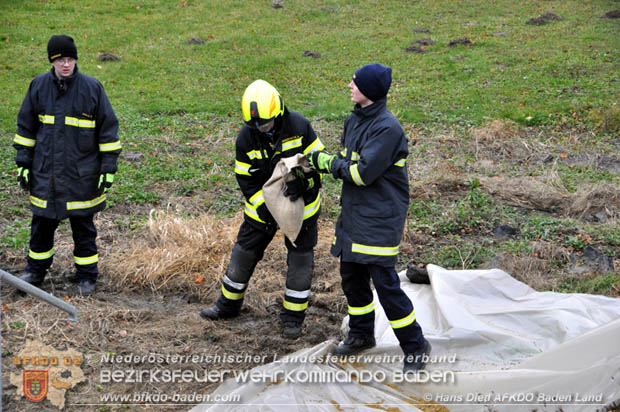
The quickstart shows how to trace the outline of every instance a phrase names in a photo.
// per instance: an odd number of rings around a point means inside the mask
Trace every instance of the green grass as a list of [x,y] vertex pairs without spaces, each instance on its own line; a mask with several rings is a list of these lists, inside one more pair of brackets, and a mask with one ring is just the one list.
[[[333,1],[324,4],[308,0],[289,2],[281,9],[270,8],[269,2],[151,0],[147,2],[103,1],[25,1],[4,3],[0,29],[4,94],[0,107],[0,129],[12,133],[16,114],[30,79],[49,68],[44,47],[52,33],[73,34],[78,45],[80,70],[100,78],[123,120],[130,114],[195,113],[236,114],[243,89],[256,78],[269,79],[282,93],[287,103],[309,115],[342,118],[350,108],[347,85],[355,68],[376,60],[394,67],[394,80],[390,104],[403,120],[414,121],[478,124],[486,117],[504,117],[531,124],[546,123],[574,109],[588,111],[595,107],[610,107],[618,98],[614,82],[618,80],[618,50],[620,43],[617,21],[598,18],[618,4],[611,1],[522,1],[465,1],[457,5],[447,0],[428,2],[374,1],[361,2]],[[431,37],[436,43],[423,54],[405,54],[404,49],[420,37]],[[564,18],[544,26],[526,26],[525,21],[549,10]],[[122,62],[99,62],[96,55],[105,51],[121,57]],[[474,45],[447,47],[450,40],[468,37]],[[301,56],[305,49],[321,53],[320,59]],[[203,45],[186,45],[189,38],[203,38]],[[412,33],[415,27],[429,28],[430,34]]]

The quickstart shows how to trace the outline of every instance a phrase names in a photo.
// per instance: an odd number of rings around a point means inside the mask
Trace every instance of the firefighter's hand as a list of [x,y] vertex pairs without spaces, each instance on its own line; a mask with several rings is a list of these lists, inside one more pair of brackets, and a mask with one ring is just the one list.
[[306,189],[307,183],[306,179],[301,178],[297,177],[292,180],[286,182],[286,186],[284,192],[283,191],[284,196],[288,197],[290,201],[294,202],[303,195],[303,193]]
[[322,173],[331,173],[331,166],[333,159],[337,157],[336,155],[329,154],[323,151],[314,151],[308,158],[309,163],[310,167]]
[[17,172],[17,178],[20,185],[23,190],[28,191],[30,190],[30,169],[23,167],[18,167]]
[[99,195],[101,195],[106,192],[112,186],[114,179],[114,174],[112,173],[104,173],[100,175],[100,177],[98,187],[98,191]]

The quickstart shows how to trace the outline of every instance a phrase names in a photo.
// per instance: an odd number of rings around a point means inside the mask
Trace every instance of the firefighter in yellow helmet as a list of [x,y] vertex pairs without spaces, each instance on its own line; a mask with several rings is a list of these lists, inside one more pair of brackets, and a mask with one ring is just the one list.
[[[272,240],[278,228],[263,199],[262,187],[271,176],[276,164],[283,158],[294,156],[299,153],[308,154],[325,147],[316,135],[309,121],[300,114],[287,109],[278,91],[265,80],[255,80],[244,92],[241,104],[243,118],[245,122],[236,139],[235,174],[240,188],[246,200],[244,217],[222,284],[221,294],[216,304],[201,311],[201,317],[214,320],[233,317],[239,314],[247,287],[256,265],[263,257],[264,251]],[[287,261],[288,266],[281,318],[283,325],[283,336],[294,339],[301,335],[301,327],[308,304],[314,263],[313,250],[317,242],[317,221],[320,210],[320,174],[313,171],[299,176],[288,184],[284,194],[292,201],[302,197],[305,205],[303,226],[295,242],[297,248],[285,237],[285,244],[288,252]]]

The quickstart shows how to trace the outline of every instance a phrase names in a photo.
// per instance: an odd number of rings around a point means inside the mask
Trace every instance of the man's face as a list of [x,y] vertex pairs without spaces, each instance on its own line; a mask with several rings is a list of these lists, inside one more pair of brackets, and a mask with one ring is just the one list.
[[373,102],[364,95],[358,88],[354,81],[352,80],[348,85],[351,91],[351,99],[354,103],[358,103],[361,107],[365,107],[373,103]]
[[263,133],[267,133],[271,131],[273,129],[275,122],[276,121],[272,120],[262,125],[257,127],[258,130]]
[[58,58],[53,61],[54,70],[56,75],[59,79],[68,77],[72,75],[75,68],[76,59],[69,57],[61,57],[63,58]]

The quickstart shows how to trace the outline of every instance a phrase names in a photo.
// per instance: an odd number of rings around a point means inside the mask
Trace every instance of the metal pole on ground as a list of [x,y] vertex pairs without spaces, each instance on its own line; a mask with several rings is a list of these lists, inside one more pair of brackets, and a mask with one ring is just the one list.
[[[76,322],[78,317],[78,313],[74,306],[28,283],[5,271],[0,268],[0,287],[1,287],[3,280],[16,288],[32,295],[38,299],[46,302],[68,313],[69,315],[69,321]],[[0,411],[2,411],[2,363],[0,359]],[[2,338],[0,332],[0,357],[2,353]]]

